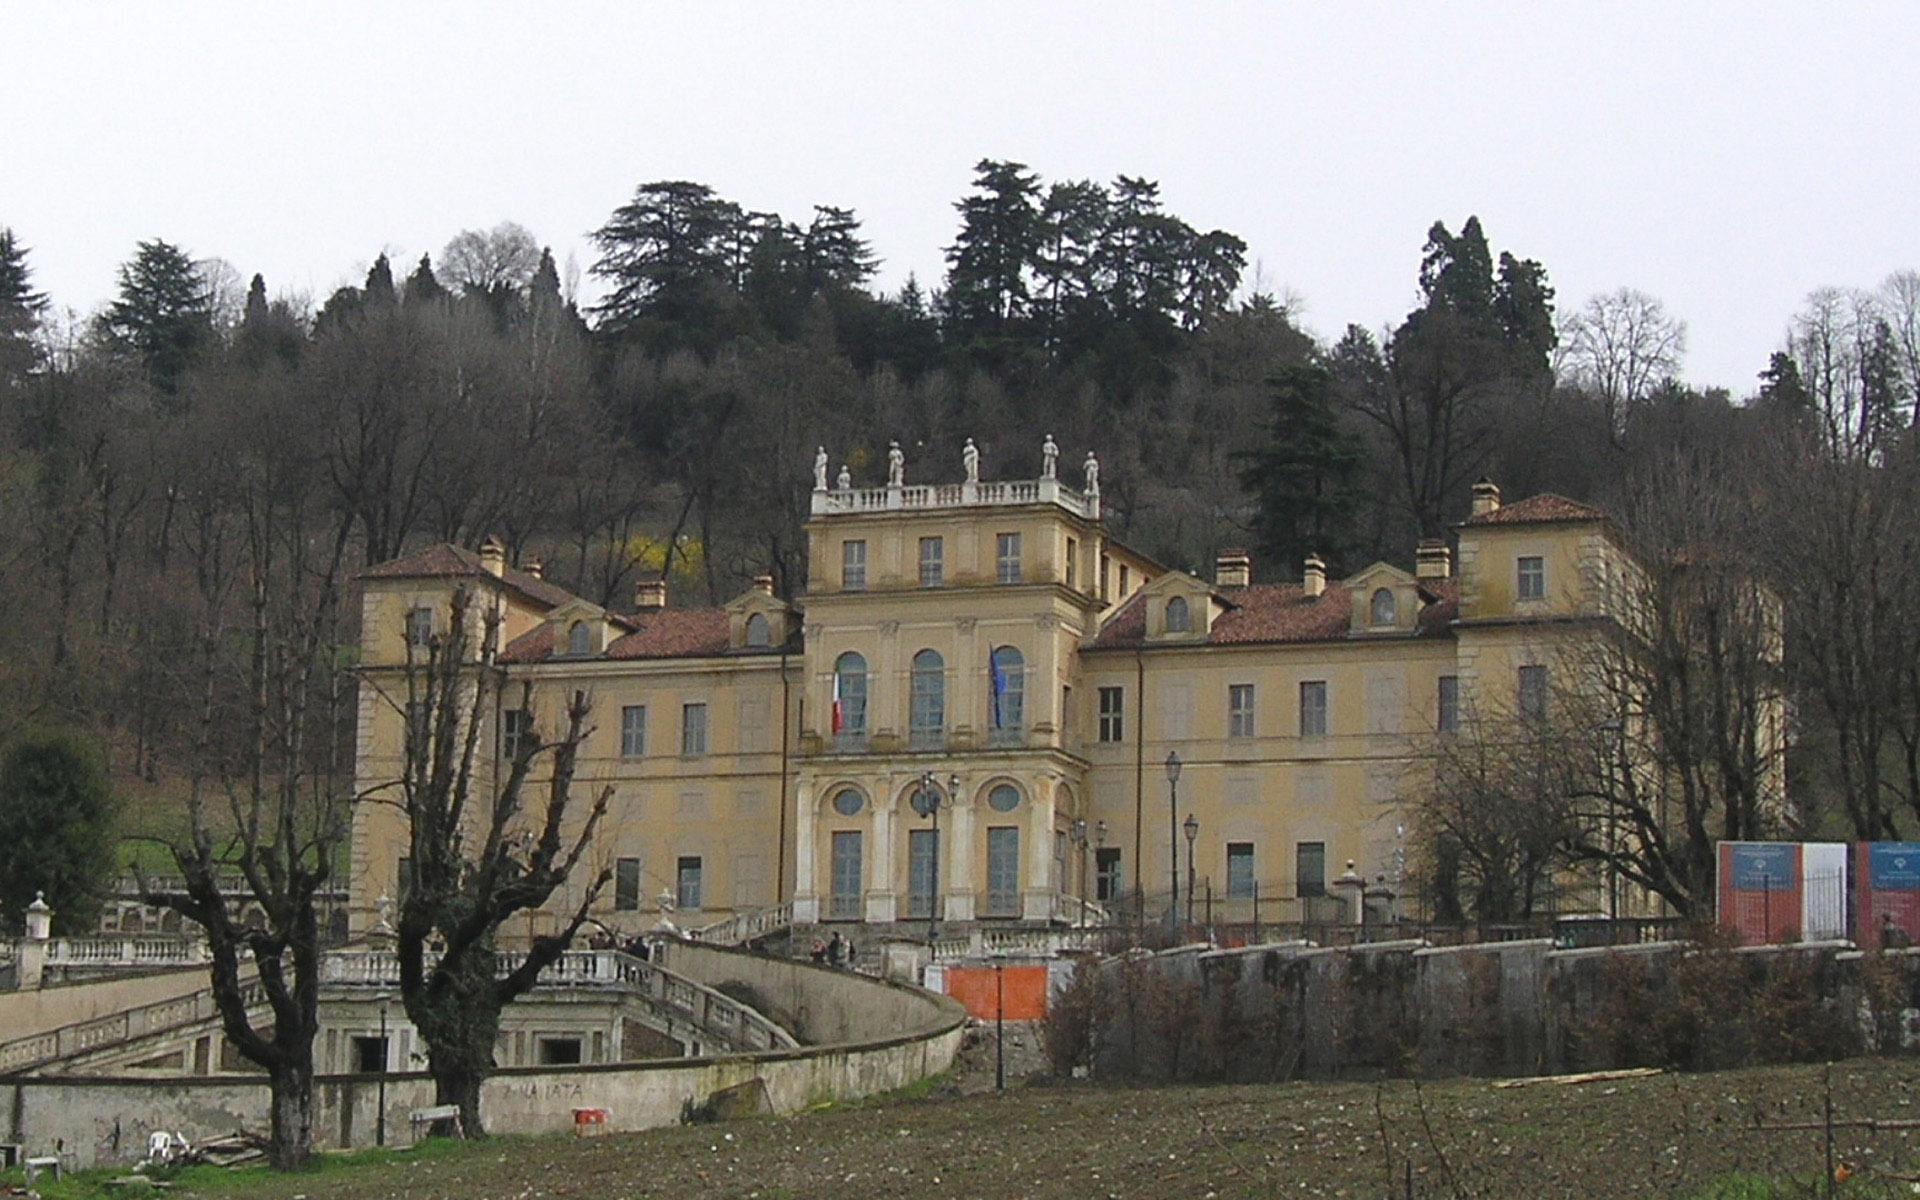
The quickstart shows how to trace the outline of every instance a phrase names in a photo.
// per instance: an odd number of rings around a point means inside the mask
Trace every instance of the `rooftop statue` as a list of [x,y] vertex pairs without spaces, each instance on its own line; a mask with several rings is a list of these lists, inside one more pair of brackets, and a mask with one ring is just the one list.
[[838,474],[836,482],[838,490],[843,491],[851,490],[852,484],[850,467],[844,462]]
[[1086,495],[1098,497],[1099,493],[1099,464],[1093,451],[1089,450],[1084,463],[1086,482]]
[[970,484],[975,484],[979,482],[979,452],[973,439],[969,437],[966,439],[962,454],[963,465],[965,473],[965,481]]
[[1057,479],[1057,461],[1060,449],[1049,432],[1044,439],[1042,449],[1042,464],[1041,479]]
[[814,491],[827,491],[828,479],[828,467],[829,461],[827,452],[822,445],[817,451],[813,464],[814,476]]
[[904,470],[905,456],[897,440],[890,442],[888,454],[888,486],[892,488],[899,488],[904,486]]

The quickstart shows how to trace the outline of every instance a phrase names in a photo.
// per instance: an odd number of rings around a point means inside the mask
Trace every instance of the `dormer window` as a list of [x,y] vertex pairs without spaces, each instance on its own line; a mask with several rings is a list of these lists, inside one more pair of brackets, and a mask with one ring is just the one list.
[[745,645],[750,648],[765,648],[770,646],[770,626],[765,614],[753,613],[747,619],[745,625]]
[[585,620],[578,620],[570,624],[567,635],[567,652],[569,656],[583,657],[591,654],[591,629]]
[[1191,615],[1188,603],[1184,597],[1175,596],[1168,600],[1165,612],[1165,626],[1168,633],[1184,633],[1191,632]]
[[1370,602],[1370,623],[1375,626],[1390,626],[1396,624],[1397,614],[1397,605],[1393,591],[1385,586],[1373,591]]

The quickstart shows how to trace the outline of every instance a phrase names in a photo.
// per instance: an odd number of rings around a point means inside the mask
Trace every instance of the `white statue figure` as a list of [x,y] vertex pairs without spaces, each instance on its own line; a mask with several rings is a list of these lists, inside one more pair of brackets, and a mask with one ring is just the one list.
[[829,457],[823,445],[817,451],[813,464],[814,474],[814,491],[827,491]]
[[979,452],[972,438],[966,438],[962,456],[966,482],[970,484],[979,483]]
[[1059,453],[1059,448],[1049,432],[1044,439],[1042,449],[1042,457],[1043,461],[1041,479],[1057,479],[1057,461]]
[[844,461],[836,480],[838,490],[845,491],[850,490],[852,486],[850,468]]
[[1084,463],[1084,467],[1086,482],[1086,495],[1098,497],[1099,493],[1099,465],[1095,455],[1090,449]]
[[888,481],[888,486],[894,488],[904,487],[904,467],[905,459],[903,451],[897,441],[892,441],[889,446],[888,457],[889,468]]

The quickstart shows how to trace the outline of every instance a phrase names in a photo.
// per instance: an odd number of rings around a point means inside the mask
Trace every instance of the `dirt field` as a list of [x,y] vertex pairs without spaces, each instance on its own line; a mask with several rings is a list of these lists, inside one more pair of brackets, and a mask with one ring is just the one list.
[[[284,1179],[253,1171],[225,1175],[211,1189],[187,1179],[172,1194],[228,1194],[279,1200],[373,1200],[390,1197],[597,1200],[631,1197],[717,1197],[870,1200],[879,1197],[1404,1197],[1409,1163],[1417,1197],[1713,1197],[1815,1196],[1823,1159],[1822,1131],[1759,1131],[1753,1127],[1819,1119],[1825,1092],[1823,1067],[1500,1089],[1488,1081],[1106,1090],[1080,1085],[1019,1087],[1004,1094],[962,1095],[950,1079],[922,1095],[801,1115],[589,1139],[513,1139],[373,1163],[333,1163],[319,1172]],[[1907,1195],[1920,1171],[1920,1131],[1842,1129],[1836,1143],[1852,1178],[1837,1192],[1844,1197]],[[1840,1063],[1830,1070],[1837,1118],[1920,1118],[1913,1096],[1920,1062],[1883,1060]]]

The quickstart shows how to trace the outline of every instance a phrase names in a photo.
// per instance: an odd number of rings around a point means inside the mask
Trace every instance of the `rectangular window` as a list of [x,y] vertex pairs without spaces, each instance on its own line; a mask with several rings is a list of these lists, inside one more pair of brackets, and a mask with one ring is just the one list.
[[614,907],[616,911],[635,911],[639,909],[642,890],[641,860],[633,857],[625,857],[616,859]]
[[646,707],[642,705],[631,705],[622,707],[621,732],[621,755],[626,758],[638,758],[645,754]]
[[504,710],[502,717],[502,758],[509,763],[517,760],[523,744],[532,729],[530,715],[526,710],[516,709]]
[[1325,844],[1321,842],[1302,842],[1296,844],[1296,896],[1304,898],[1319,897],[1326,895],[1325,862]]
[[997,917],[1018,916],[1020,909],[1019,874],[1019,828],[1014,826],[996,826],[987,829],[987,885],[986,916]]
[[921,537],[919,541],[919,585],[924,588],[937,588],[943,586],[944,541],[942,537]]
[[996,581],[1001,584],[1018,584],[1021,580],[1021,535],[1017,533],[1001,533],[996,535]]
[[835,919],[858,919],[861,915],[860,909],[862,882],[862,836],[860,831],[837,831],[832,834],[829,916]]
[[1254,847],[1252,842],[1233,842],[1226,845],[1226,871],[1227,895],[1229,899],[1251,898],[1254,894]]
[[1541,556],[1520,556],[1517,561],[1517,575],[1516,598],[1523,601],[1540,600],[1545,598],[1544,561]]
[[1458,731],[1458,676],[1446,675],[1438,678],[1436,729],[1441,733],[1454,733]]
[[1124,739],[1124,690],[1121,686],[1098,688],[1098,741],[1104,743],[1118,743]]
[[1097,583],[1097,590],[1098,598],[1104,603],[1109,599],[1109,576],[1111,565],[1109,555],[1103,552],[1099,557],[1099,575]]
[[1517,700],[1520,717],[1529,720],[1540,720],[1546,716],[1548,703],[1547,670],[1545,666],[1527,665],[1518,669]]
[[1229,699],[1230,719],[1229,736],[1236,738],[1252,738],[1255,734],[1255,687],[1250,684],[1234,684],[1229,687]]
[[354,1069],[355,1073],[378,1073],[387,1070],[388,1052],[388,1039],[380,1036],[355,1036],[352,1040],[353,1047]]
[[1118,592],[1116,599],[1124,599],[1128,593],[1130,572],[1129,568],[1126,564],[1122,564],[1119,569]]
[[925,918],[932,915],[933,864],[936,844],[934,831],[930,829],[909,830],[909,890],[907,915],[911,918]]
[[842,591],[864,591],[866,587],[866,543],[862,540],[850,540],[843,543],[842,582]]
[[676,905],[681,910],[699,910],[702,906],[702,859],[698,856],[682,856],[677,859],[676,882]]
[[1328,734],[1328,702],[1327,685],[1325,681],[1302,681],[1299,686],[1300,705],[1299,722],[1300,737],[1322,737]]
[[433,631],[433,612],[430,607],[420,606],[409,609],[406,616],[406,638],[408,645],[419,648],[427,647],[431,639]]
[[1095,858],[1096,878],[1095,882],[1096,900],[1103,903],[1115,901],[1120,896],[1121,878],[1121,852],[1119,848],[1103,847],[1096,849]]
[[707,752],[707,705],[703,703],[688,703],[683,706],[683,721],[681,755],[689,757],[701,756]]
[[1076,589],[1078,584],[1077,573],[1077,539],[1068,538],[1066,544],[1065,573],[1065,584],[1070,589]]

